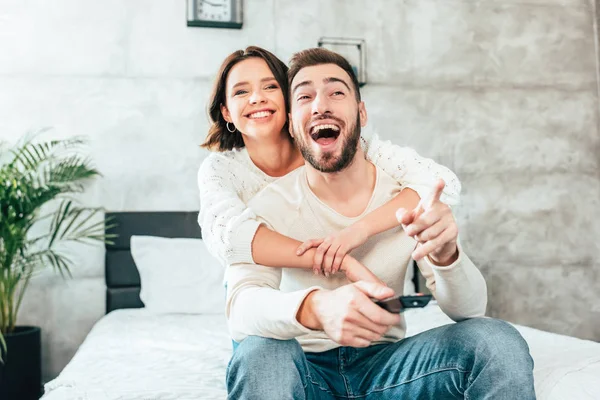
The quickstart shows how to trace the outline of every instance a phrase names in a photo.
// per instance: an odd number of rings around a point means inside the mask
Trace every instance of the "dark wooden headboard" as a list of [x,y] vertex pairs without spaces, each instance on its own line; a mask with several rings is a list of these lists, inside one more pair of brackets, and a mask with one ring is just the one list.
[[130,252],[130,239],[132,235],[140,235],[157,236],[173,238],[201,238],[201,231],[197,221],[198,211],[185,212],[110,212],[105,215],[109,225],[116,225],[113,229],[108,229],[107,233],[118,234],[116,238],[112,239],[114,245],[106,245],[105,267],[106,293],[106,313],[116,309],[127,308],[140,308],[145,306],[139,298],[140,288],[140,277]]

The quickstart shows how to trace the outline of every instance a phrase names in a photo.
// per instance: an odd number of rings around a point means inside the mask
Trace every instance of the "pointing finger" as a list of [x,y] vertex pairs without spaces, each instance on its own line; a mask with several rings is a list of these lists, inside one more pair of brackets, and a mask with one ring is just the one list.
[[429,208],[433,207],[434,203],[440,201],[441,194],[442,194],[445,187],[445,182],[441,179],[439,179],[434,186],[430,195],[428,199],[427,206]]

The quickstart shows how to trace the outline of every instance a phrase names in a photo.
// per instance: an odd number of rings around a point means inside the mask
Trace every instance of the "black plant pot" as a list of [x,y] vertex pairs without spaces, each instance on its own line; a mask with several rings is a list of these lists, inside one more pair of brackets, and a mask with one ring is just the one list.
[[41,395],[41,329],[37,327],[24,326],[17,327],[13,333],[5,335],[7,347],[7,354],[3,353],[4,365],[0,365],[0,399],[5,400],[37,400]]

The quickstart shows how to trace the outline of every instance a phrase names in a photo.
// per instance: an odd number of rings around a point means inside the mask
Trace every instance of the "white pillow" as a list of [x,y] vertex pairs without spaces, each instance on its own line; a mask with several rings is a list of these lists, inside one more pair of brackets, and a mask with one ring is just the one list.
[[199,239],[179,238],[170,238],[133,235],[131,239],[131,254],[140,274],[141,282],[141,290],[140,297],[148,311],[159,313],[219,314],[224,312],[225,298],[226,294],[223,281],[224,273],[224,267],[209,253],[203,240]]

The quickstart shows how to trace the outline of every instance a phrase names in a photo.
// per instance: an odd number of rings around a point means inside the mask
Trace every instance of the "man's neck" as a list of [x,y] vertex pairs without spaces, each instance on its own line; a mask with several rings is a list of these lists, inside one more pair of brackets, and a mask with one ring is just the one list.
[[280,177],[303,165],[304,161],[300,152],[286,135],[283,132],[281,136],[269,141],[263,138],[259,142],[249,137],[244,137],[244,142],[249,155],[253,163],[260,169],[268,175],[274,177]]
[[361,215],[365,210],[368,205],[374,191],[376,179],[376,168],[373,164],[366,160],[363,152],[360,147],[356,153],[352,163],[347,167],[341,171],[336,173],[323,173],[313,168],[310,164],[306,163],[306,172],[309,187],[318,198],[340,214],[349,217],[355,217]]

